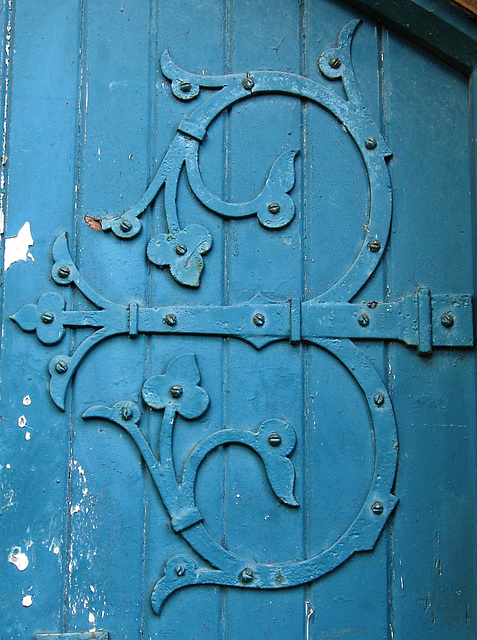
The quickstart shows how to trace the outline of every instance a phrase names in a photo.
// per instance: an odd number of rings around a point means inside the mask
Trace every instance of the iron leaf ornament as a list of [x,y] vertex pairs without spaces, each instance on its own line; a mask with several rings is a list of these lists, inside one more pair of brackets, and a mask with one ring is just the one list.
[[[391,223],[392,193],[387,162],[391,152],[365,107],[351,65],[351,42],[359,21],[355,19],[341,30],[336,46],[322,53],[318,66],[325,79],[342,81],[345,98],[311,79],[284,72],[258,71],[222,76],[194,75],[176,66],[167,51],[161,56],[161,68],[175,98],[188,104],[204,90],[215,90],[183,119],[149,187],[139,202],[119,215],[101,217],[101,228],[126,241],[141,232],[141,216],[162,190],[164,195],[166,231],[148,240],[147,259],[156,266],[169,269],[174,280],[185,287],[199,288],[206,254],[213,248],[210,231],[197,223],[181,227],[176,199],[179,179],[184,172],[194,195],[211,213],[230,220],[256,216],[261,225],[272,231],[292,223],[296,208],[293,196],[296,150],[287,149],[271,162],[268,176],[259,195],[244,203],[223,201],[208,190],[200,172],[199,151],[211,122],[222,112],[238,102],[266,94],[281,94],[312,102],[335,116],[355,142],[367,172],[370,196],[368,229],[355,259],[331,288],[312,300],[271,300],[258,291],[249,300],[231,305],[177,305],[161,300],[158,306],[144,307],[135,302],[120,305],[99,295],[82,276],[70,253],[66,232],[59,235],[53,245],[52,281],[59,287],[72,287],[81,293],[91,308],[68,308],[64,297],[56,291],[42,294],[37,302],[26,304],[10,318],[25,332],[34,332],[43,346],[59,344],[69,330],[91,329],[91,333],[77,342],[71,353],[58,353],[49,361],[50,397],[59,409],[65,410],[67,389],[83,359],[94,348],[113,335],[133,340],[137,335],[183,335],[224,337],[244,340],[259,350],[276,341],[288,341],[292,347],[307,344],[331,354],[360,388],[368,408],[374,454],[368,491],[352,523],[323,551],[298,561],[267,565],[234,554],[211,536],[196,502],[195,487],[201,464],[217,447],[240,446],[252,450],[261,461],[273,496],[288,508],[301,509],[295,494],[296,470],[292,460],[298,437],[294,428],[279,416],[267,419],[259,425],[242,424],[240,428],[218,426],[214,432],[197,439],[180,470],[176,468],[173,452],[173,435],[178,419],[185,418],[196,431],[211,402],[207,390],[201,385],[200,368],[195,353],[179,353],[142,384],[142,404],[126,399],[109,406],[99,403],[83,412],[84,420],[107,420],[129,434],[143,459],[167,511],[172,529],[197,553],[200,563],[184,552],[165,561],[151,595],[152,608],[158,615],[169,595],[185,586],[210,584],[249,589],[278,589],[306,584],[335,569],[356,552],[372,549],[398,500],[392,493],[397,463],[397,430],[392,404],[383,381],[366,355],[356,346],[355,340],[396,340],[416,349],[419,355],[429,354],[435,347],[469,347],[473,345],[473,302],[470,293],[433,295],[425,285],[396,302],[351,302],[377,268],[386,247]],[[160,449],[157,456],[139,426],[145,412],[156,421]]]

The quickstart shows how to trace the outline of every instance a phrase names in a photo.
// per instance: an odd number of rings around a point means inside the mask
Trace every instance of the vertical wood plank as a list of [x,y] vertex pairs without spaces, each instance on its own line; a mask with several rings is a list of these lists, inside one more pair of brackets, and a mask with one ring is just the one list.
[[[80,4],[77,0],[53,1],[46,10],[41,4],[7,3],[6,10],[10,9],[11,28],[2,74],[8,73],[8,108],[6,125],[8,158],[4,158],[5,195],[3,209],[6,215],[5,238],[30,231],[33,243],[3,272],[4,298],[2,336],[2,436],[0,440],[1,489],[0,516],[2,568],[0,572],[1,610],[1,637],[9,638],[33,637],[36,630],[62,629],[63,591],[66,551],[65,526],[66,522],[69,431],[69,417],[59,412],[49,399],[47,366],[55,347],[39,348],[34,336],[23,332],[8,318],[24,304],[36,301],[40,293],[56,289],[49,279],[51,264],[50,246],[59,232],[71,228],[74,197],[74,169],[76,157],[79,27]],[[7,260],[10,255],[7,238]]]
[[[308,508],[309,554],[313,555],[330,546],[351,524],[366,497],[371,476],[374,453],[369,412],[362,391],[341,364],[333,357],[311,346],[308,350],[308,395],[314,398],[310,408],[307,463],[310,495]],[[368,180],[363,162],[353,141],[333,117],[318,109],[307,108],[306,130],[307,148],[306,179],[306,298],[321,294],[338,279],[352,262],[365,238],[369,211]],[[331,637],[348,634],[363,640],[373,637],[387,637],[386,546],[382,536],[372,553],[357,554],[335,570],[308,586],[308,597],[313,614],[310,618],[310,637]],[[363,20],[354,37],[352,48],[353,67],[365,105],[374,121],[380,126],[378,47],[376,25],[357,11],[337,2],[309,2],[307,9],[307,43],[306,72],[340,95],[343,91],[340,82],[329,83],[317,74],[316,62],[322,52],[333,46],[342,27],[356,17]],[[385,295],[384,270],[381,264],[376,273],[354,301],[383,300]],[[362,349],[381,375],[385,374],[383,345],[361,343],[357,345]]]
[[[222,602],[220,589],[212,586],[197,586],[179,591],[168,599],[159,618],[149,608],[149,594],[154,584],[162,575],[164,564],[172,555],[184,554],[193,558],[200,567],[210,568],[171,527],[169,517],[154,493],[149,500],[146,534],[146,597],[148,612],[146,631],[152,638],[172,637],[182,640],[197,638],[214,640],[221,636]],[[156,60],[167,49],[175,63],[185,70],[202,75],[223,75],[225,65],[225,3],[198,3],[191,0],[161,0],[157,5]],[[187,353],[195,354],[201,377],[200,384],[209,394],[210,404],[205,414],[197,420],[188,421],[177,417],[174,435],[174,454],[178,473],[190,451],[205,436],[223,427],[222,370],[222,345],[220,339],[188,336],[160,336],[151,338],[147,375],[163,374],[172,357]],[[177,284],[168,270],[150,266],[150,305],[180,305],[224,304],[223,281],[223,221],[202,207],[191,191],[184,171],[179,180],[177,203],[181,229],[192,223],[203,225],[213,237],[212,249],[204,256],[205,265],[198,290]],[[154,143],[154,152],[159,161],[174,138],[178,124],[212,94],[204,89],[198,99],[188,102],[179,101],[172,95],[170,82],[158,70],[155,112],[156,123]],[[222,496],[222,454],[215,451],[201,466],[196,487],[196,499],[207,529],[220,543],[223,517]],[[223,118],[219,118],[208,130],[208,134],[201,145],[199,159],[201,171],[208,188],[220,196],[224,174]],[[164,197],[162,192],[155,202],[151,218],[151,236],[166,232]],[[150,416],[150,434],[157,434],[162,412]]]
[[[475,632],[475,570],[474,542],[475,538],[475,361],[473,352],[455,349],[437,350],[428,358],[420,358],[397,344],[390,348],[391,383],[399,429],[400,459],[396,490],[400,500],[393,525],[392,547],[393,561],[390,589],[394,638],[402,640],[416,634],[421,638],[471,638]],[[393,233],[390,250],[390,289],[394,298],[424,283],[434,292],[471,292],[473,285],[472,220],[467,79],[401,39],[390,34],[387,61],[387,130],[394,153],[392,165],[395,202]]]
[[[228,350],[227,425],[240,428],[257,428],[262,421],[271,418],[285,419],[297,432],[297,445],[292,457],[296,472],[295,492],[301,505],[305,504],[303,454],[303,382],[301,349],[282,342],[257,351],[249,345],[231,340]],[[245,559],[277,564],[304,558],[304,508],[291,508],[279,503],[271,491],[260,461],[250,451],[231,447],[227,454],[226,511],[225,543],[227,547]],[[227,223],[228,292],[230,304],[244,301],[259,291],[278,301],[302,296],[302,199],[301,178],[302,157],[298,156],[295,167],[298,178],[291,194],[296,204],[296,216],[288,227],[276,230],[262,228],[255,217]],[[228,199],[238,202],[251,199],[261,190],[271,165],[281,152],[288,149],[301,149],[301,101],[283,96],[263,96],[240,103],[231,109],[228,140],[229,153]],[[301,13],[299,5],[281,1],[268,5],[254,0],[248,3],[236,2],[232,3],[231,72],[243,73],[257,69],[269,69],[300,73],[301,57]],[[225,637],[242,637],[246,628],[249,639],[302,635],[306,617],[304,589],[269,591],[232,589],[227,592]]]
[[[121,400],[138,400],[144,376],[144,338],[131,339],[123,336],[105,342],[87,355],[75,377],[71,409],[73,432],[70,465],[70,556],[67,595],[67,630],[107,629],[113,637],[136,637],[142,623],[143,608],[149,606],[143,588],[144,476],[140,457],[131,439],[117,427],[105,421],[83,421],[80,416],[90,405],[103,404],[111,406]],[[150,176],[148,151],[150,86],[149,64],[156,65],[149,55],[149,2],[127,3],[121,0],[108,0],[100,3],[86,1],[81,58],[82,64],[81,113],[77,178],[76,260],[85,278],[95,290],[109,300],[124,305],[133,300],[143,305],[147,271],[144,256],[145,234],[127,242],[88,227],[84,216],[112,215],[132,205],[142,193]],[[79,293],[74,299],[79,308],[86,305]],[[76,345],[83,337],[83,332],[77,332]]]

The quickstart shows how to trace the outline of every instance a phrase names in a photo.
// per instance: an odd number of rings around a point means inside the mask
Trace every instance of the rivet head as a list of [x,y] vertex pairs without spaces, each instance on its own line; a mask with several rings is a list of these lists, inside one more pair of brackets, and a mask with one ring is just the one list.
[[185,93],[187,93],[192,89],[192,85],[190,82],[186,81],[180,81],[179,84],[180,90]]
[[54,320],[55,318],[53,313],[48,311],[46,311],[42,313],[40,317],[42,322],[45,324],[51,324]]
[[121,416],[125,421],[129,421],[132,418],[133,414],[132,408],[126,405],[121,408]]
[[454,318],[452,314],[448,312],[442,315],[441,319],[441,323],[444,327],[449,328],[453,326],[454,324]]
[[379,392],[380,393],[375,394],[373,398],[375,405],[379,407],[383,405],[385,401],[385,397],[384,394]]
[[249,568],[246,568],[240,573],[239,578],[243,584],[247,584],[253,581],[254,577],[254,575],[253,571]]
[[247,90],[251,90],[254,87],[255,83],[254,79],[250,76],[248,75],[243,79],[242,84],[243,88]]
[[340,68],[341,64],[341,61],[339,57],[337,57],[333,56],[335,57],[331,57],[328,61],[329,66],[334,69],[336,69]]
[[180,255],[184,255],[187,251],[187,248],[185,244],[179,243],[180,244],[176,245],[175,250],[176,254]]
[[268,440],[269,444],[273,447],[277,447],[282,443],[282,439],[280,435],[276,433],[272,433],[268,438]]
[[265,322],[265,318],[263,314],[261,313],[256,313],[253,317],[253,321],[256,326],[263,326]]
[[279,203],[275,202],[268,204],[268,211],[273,214],[277,214],[279,213],[281,209],[281,205]]
[[363,313],[358,317],[358,321],[359,325],[364,327],[368,325],[369,325],[370,319],[369,321],[369,317],[366,313]]
[[55,371],[59,374],[63,374],[68,370],[68,366],[66,362],[62,360],[59,360],[55,365]]
[[132,227],[132,223],[131,222],[127,220],[123,220],[119,225],[120,229],[123,233],[127,233],[131,231]]
[[380,515],[383,514],[384,510],[384,507],[382,503],[377,501],[377,502],[374,503],[371,508],[372,512],[376,515]]
[[372,252],[378,252],[381,248],[381,244],[378,240],[374,239],[369,242],[368,243],[368,249]]
[[165,316],[165,323],[170,326],[174,326],[177,322],[177,318],[175,314],[170,313]]
[[181,397],[183,393],[183,389],[182,386],[178,385],[173,385],[170,389],[170,393],[171,397],[176,398],[176,399]]
[[58,270],[58,275],[61,279],[65,279],[69,277],[70,273],[70,268],[66,266],[60,266]]
[[177,565],[175,568],[175,572],[178,577],[182,577],[185,575],[186,571],[185,567],[181,565]]
[[365,146],[368,150],[372,150],[376,148],[377,146],[377,140],[373,137],[369,137],[365,139]]

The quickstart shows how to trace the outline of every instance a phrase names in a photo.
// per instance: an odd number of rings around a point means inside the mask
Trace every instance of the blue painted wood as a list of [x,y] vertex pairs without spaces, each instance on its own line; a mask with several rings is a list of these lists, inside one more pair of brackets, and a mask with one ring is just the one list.
[[[67,230],[73,260],[95,292],[120,306],[127,332],[101,344],[86,357],[66,393],[65,414],[59,412],[47,395],[47,364],[59,348],[42,345],[8,320],[4,326],[2,412],[7,439],[0,444],[3,501],[0,512],[7,570],[2,576],[0,637],[29,638],[36,633],[106,629],[111,638],[243,638],[259,638],[392,637],[469,638],[475,633],[475,575],[469,570],[476,519],[468,504],[475,504],[475,446],[474,351],[450,348],[423,359],[403,345],[388,346],[360,340],[363,355],[349,343],[319,341],[320,313],[302,307],[301,337],[296,302],[320,295],[335,284],[366,243],[368,188],[365,167],[351,139],[330,114],[290,96],[265,95],[235,104],[213,122],[201,144],[199,159],[204,185],[217,197],[237,203],[259,194],[275,158],[296,149],[295,217],[287,227],[270,231],[255,218],[223,220],[201,206],[182,175],[177,199],[181,225],[203,225],[213,238],[197,288],[183,288],[147,249],[149,240],[167,232],[162,195],[144,212],[142,233],[127,241],[99,231],[96,219],[125,210],[139,200],[176,133],[178,124],[217,89],[202,89],[197,101],[178,101],[156,63],[166,48],[179,68],[207,77],[264,68],[301,74],[344,97],[341,81],[326,79],[316,65],[321,52],[332,47],[342,26],[360,14],[343,2],[306,0],[302,4],[228,1],[221,3],[182,1],[77,3],[72,0],[47,12],[16,6],[7,164],[7,235],[17,234],[29,210],[35,261],[15,262],[5,274],[5,317],[59,287],[49,278],[53,240]],[[466,79],[365,19],[353,44],[353,63],[365,104],[394,151],[390,164],[395,204],[391,243],[371,280],[351,301],[393,300],[430,288],[432,293],[472,292],[472,188]],[[289,589],[247,589],[255,578],[247,567],[234,573],[242,588],[198,586],[176,591],[157,616],[151,605],[151,592],[169,566],[173,582],[208,564],[188,545],[201,518],[209,534],[227,550],[255,563],[279,565],[308,558],[329,548],[354,520],[373,480],[374,443],[370,417],[392,417],[386,386],[392,392],[400,436],[400,464],[395,493],[401,502],[373,551],[359,554],[313,584]],[[257,349],[245,342],[201,335],[142,335],[161,315],[152,306],[214,307],[242,303],[260,291],[293,312],[293,344],[284,341]],[[144,463],[125,427],[137,423],[156,454],[161,454],[159,432],[168,430],[170,416],[161,409],[175,403],[162,388],[178,355],[194,361],[209,402],[199,417],[185,407],[174,420],[173,456],[178,469],[201,438],[212,451],[198,470],[195,508],[175,513],[174,477],[170,475],[163,505],[147,467],[156,472],[150,456]],[[296,472],[295,490],[300,506],[290,509],[290,484],[275,483],[272,469],[280,449],[254,448],[256,428],[273,417],[277,434],[286,420],[298,437],[290,457]],[[422,352],[426,352],[425,337],[447,344],[438,309],[431,336],[416,326]],[[67,286],[60,289],[70,309],[90,309],[80,295]],[[68,331],[61,352],[76,348],[89,330]],[[114,427],[108,410],[119,401],[118,409],[141,407],[141,419],[120,412]],[[381,308],[368,310],[369,328],[355,323],[372,337]],[[178,554],[189,557],[180,566],[164,564]],[[379,519],[378,499],[367,514]],[[366,356],[382,378],[377,384]],[[397,456],[392,436],[388,454]],[[295,572],[282,567],[281,579]],[[227,446],[234,439],[248,447]],[[44,333],[57,325],[43,322]],[[219,335],[234,333],[227,325]]]
[[30,349],[14,331],[8,318],[14,311],[13,307],[26,297],[35,296],[39,286],[45,291],[53,285],[48,279],[48,267],[52,237],[71,223],[74,199],[74,169],[76,158],[79,28],[78,20],[79,2],[54,2],[46,12],[40,5],[13,4],[4,16],[11,26],[8,56],[8,79],[7,142],[5,162],[6,196],[3,205],[6,221],[4,238],[14,236],[29,222],[33,245],[28,249],[33,257],[28,259],[26,249],[23,256],[26,260],[14,262],[3,274],[3,313],[2,344],[2,407],[0,529],[2,567],[0,571],[1,596],[0,633],[4,638],[21,639],[34,637],[35,631],[62,630],[68,543],[65,518],[67,499],[69,432],[69,418],[56,412],[47,399],[45,384],[44,356],[48,356],[48,348],[42,353]]

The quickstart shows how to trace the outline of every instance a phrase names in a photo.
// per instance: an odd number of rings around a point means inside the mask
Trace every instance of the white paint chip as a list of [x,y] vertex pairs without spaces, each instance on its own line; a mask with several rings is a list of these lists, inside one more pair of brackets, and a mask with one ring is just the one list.
[[17,423],[20,428],[22,428],[26,427],[27,423],[27,420],[25,416],[23,415],[21,415],[18,419]]
[[25,435],[25,440],[29,441],[31,438],[31,434],[30,432],[26,432]]
[[95,617],[93,613],[89,611],[88,620],[90,624],[95,624]]
[[34,258],[29,249],[34,243],[29,222],[27,221],[21,228],[16,236],[6,238],[5,243],[4,266],[4,270],[7,271],[13,263],[20,261],[27,261],[29,258],[34,263]]
[[30,595],[25,595],[22,599],[22,605],[27,608],[31,606],[33,602],[33,597]]
[[14,547],[8,557],[8,561],[16,566],[18,570],[23,571],[27,568],[29,564],[29,560],[27,555],[21,551],[21,547]]
[[57,546],[56,545],[53,549],[53,553],[57,555],[60,553],[60,548]]
[[28,406],[31,404],[31,399],[29,395],[26,395],[23,399],[23,405]]
[[11,465],[8,463],[7,462],[6,467],[7,469],[11,469]]

